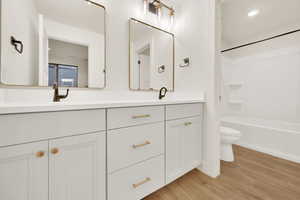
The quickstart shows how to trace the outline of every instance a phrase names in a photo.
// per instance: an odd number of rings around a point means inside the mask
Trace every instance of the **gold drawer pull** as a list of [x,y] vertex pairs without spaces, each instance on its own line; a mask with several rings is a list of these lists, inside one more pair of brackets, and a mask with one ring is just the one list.
[[145,118],[149,118],[152,116],[148,114],[144,115],[142,115],[132,116],[132,119],[138,119]]
[[192,122],[188,122],[184,123],[185,126],[189,126],[192,125]]
[[59,153],[59,149],[57,148],[53,148],[51,151],[52,154],[58,154]]
[[132,146],[134,149],[142,147],[148,145],[152,144],[151,143],[150,141],[146,141],[146,142],[142,144],[132,145]]
[[132,184],[133,188],[135,188],[135,189],[144,184],[152,180],[150,179],[152,178],[147,177],[145,180],[139,183],[133,184],[133,186]]
[[44,156],[45,154],[45,152],[44,151],[40,151],[36,153],[36,157],[40,158]]

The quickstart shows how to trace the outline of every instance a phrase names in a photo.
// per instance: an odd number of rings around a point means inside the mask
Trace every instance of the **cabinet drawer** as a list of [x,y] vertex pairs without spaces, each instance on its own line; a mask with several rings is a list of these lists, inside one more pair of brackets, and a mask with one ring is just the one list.
[[108,134],[108,171],[111,172],[122,168],[127,167],[133,164],[150,158],[164,153],[164,122],[152,124],[119,129],[109,131]]
[[43,140],[60,137],[70,136],[74,135],[94,132],[103,131],[105,130],[105,110],[101,109],[97,110],[68,111],[60,112],[37,113],[4,115],[0,115],[1,132],[0,137],[0,146],[4,146],[16,144],[25,143],[41,140]]
[[152,193],[160,188],[164,185],[164,156],[160,156],[138,164],[131,167],[109,175],[108,180],[108,200],[139,200]]
[[196,104],[188,104],[174,105],[170,105],[166,106],[166,120],[180,119],[182,118],[191,117],[195,116],[202,115],[203,109],[203,104],[198,103]]
[[150,107],[142,107],[124,108],[120,108],[108,109],[107,118],[108,129],[112,129],[122,127],[126,127],[140,124],[156,122],[164,121],[164,107],[162,106],[152,106]]

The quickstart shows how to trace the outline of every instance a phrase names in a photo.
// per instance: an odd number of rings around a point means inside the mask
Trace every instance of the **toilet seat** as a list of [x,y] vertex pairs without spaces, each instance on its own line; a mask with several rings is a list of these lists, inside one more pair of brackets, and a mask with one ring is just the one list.
[[241,132],[237,130],[227,127],[221,126],[220,129],[221,134],[224,136],[240,137],[241,136]]

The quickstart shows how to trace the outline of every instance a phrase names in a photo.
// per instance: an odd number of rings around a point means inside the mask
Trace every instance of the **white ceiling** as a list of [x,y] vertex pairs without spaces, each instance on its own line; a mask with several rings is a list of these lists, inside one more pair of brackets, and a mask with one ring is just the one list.
[[[227,48],[243,44],[250,42],[290,31],[296,29],[300,29],[300,0],[223,0],[222,9],[222,30],[223,48]],[[248,18],[248,12],[254,9],[258,9],[260,11],[259,15],[252,18]]]
[[99,33],[104,33],[104,20],[105,12],[103,8],[95,5],[90,5],[84,0],[35,0],[37,9],[40,14],[42,14],[46,17],[61,23],[69,25],[88,30]]

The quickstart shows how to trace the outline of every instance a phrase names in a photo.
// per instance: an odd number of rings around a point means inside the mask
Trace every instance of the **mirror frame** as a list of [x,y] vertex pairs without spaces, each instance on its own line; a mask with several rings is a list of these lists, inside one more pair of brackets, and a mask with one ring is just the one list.
[[[83,88],[75,87],[59,87],[64,89],[79,90],[89,90],[87,89],[94,90],[102,90],[106,88],[107,84],[107,10],[105,6],[101,4],[97,3],[92,0],[85,0],[91,3],[104,9],[104,67],[103,71],[104,75],[104,83],[103,87],[96,88],[94,87]],[[38,89],[44,89],[51,88],[52,90],[52,86],[47,86],[29,85],[16,85],[3,83],[1,74],[2,62],[2,49],[0,45],[0,89],[1,88],[19,88]],[[3,42],[1,42],[2,38],[2,24],[1,26],[2,18],[0,14],[0,44]],[[2,1],[4,1],[5,0],[0,0],[0,12],[2,9]]]
[[163,32],[168,34],[172,36],[172,40],[173,40],[172,44],[173,48],[173,59],[172,57],[173,65],[173,72],[172,74],[173,78],[172,85],[172,89],[169,89],[168,87],[168,92],[174,92],[175,90],[175,35],[172,33],[167,31],[160,28],[147,23],[139,20],[135,18],[130,18],[129,21],[129,89],[132,91],[139,91],[150,92],[154,91],[158,93],[159,89],[135,89],[131,88],[131,49],[131,43],[133,35],[131,22],[137,22],[147,26]]

